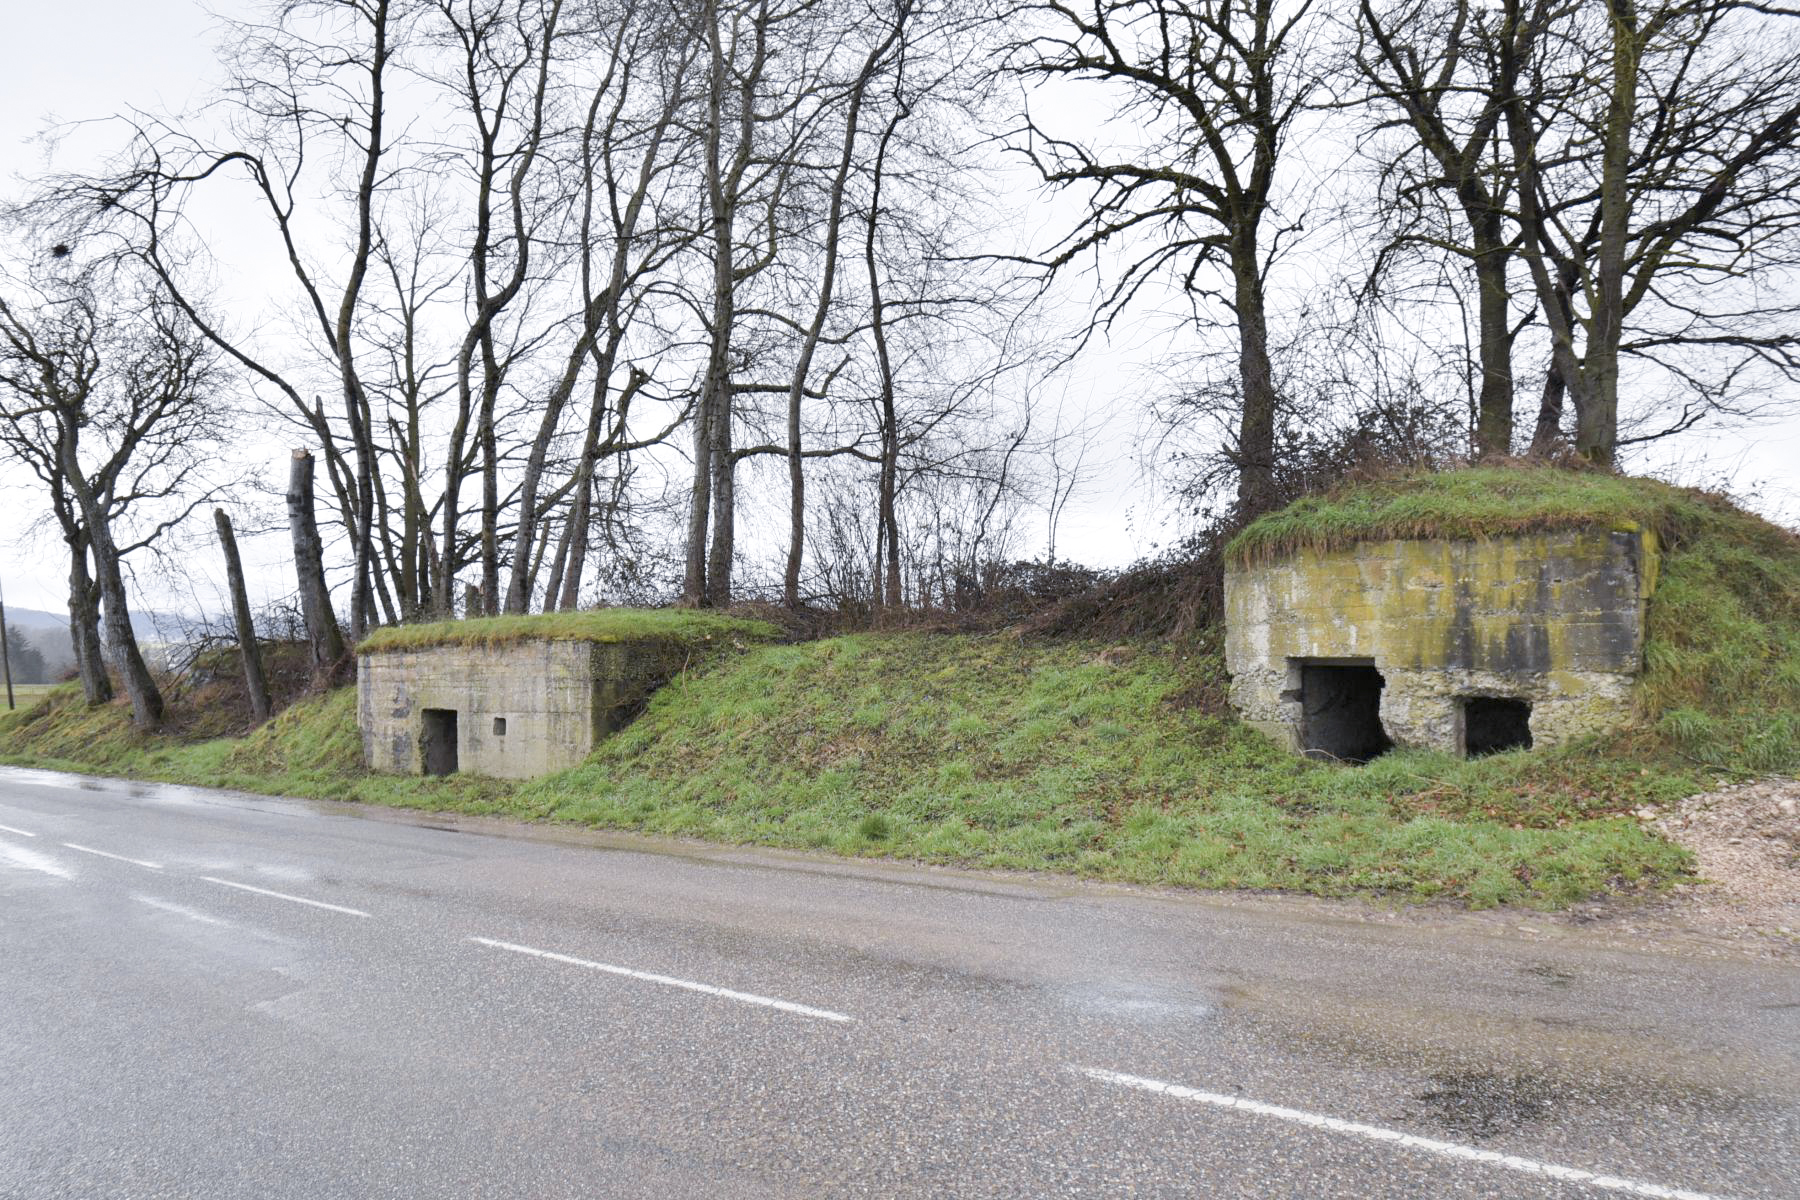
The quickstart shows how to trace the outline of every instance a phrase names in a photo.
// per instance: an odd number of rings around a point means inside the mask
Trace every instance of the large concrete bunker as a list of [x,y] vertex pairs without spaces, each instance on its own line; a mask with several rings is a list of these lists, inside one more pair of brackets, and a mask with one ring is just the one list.
[[1321,758],[1362,763],[1395,744],[1473,755],[1553,744],[1621,725],[1631,717],[1633,685],[1642,668],[1646,609],[1656,578],[1658,555],[1654,535],[1634,529],[1582,528],[1465,540],[1423,538],[1371,540],[1335,550],[1297,549],[1270,559],[1228,566],[1226,580],[1226,656],[1233,704],[1247,721],[1296,750]]
[[447,775],[461,771],[503,778],[525,778],[573,767],[586,758],[600,738],[622,726],[640,708],[651,690],[681,670],[691,651],[677,642],[657,640],[616,641],[526,639],[496,644],[445,644],[361,651],[358,660],[358,700],[365,761],[372,770],[403,774]]

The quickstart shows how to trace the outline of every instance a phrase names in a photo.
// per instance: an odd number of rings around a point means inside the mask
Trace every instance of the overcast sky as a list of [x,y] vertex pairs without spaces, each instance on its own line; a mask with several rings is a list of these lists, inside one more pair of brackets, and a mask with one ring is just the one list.
[[[7,6],[7,56],[0,74],[0,177],[8,194],[16,190],[15,176],[44,169],[46,148],[32,143],[48,122],[100,118],[131,105],[158,111],[180,111],[200,97],[217,74],[211,17],[193,0],[62,0],[54,4],[14,3]],[[1068,415],[1091,412],[1113,435],[1088,461],[1091,477],[1070,507],[1059,536],[1058,556],[1101,566],[1120,566],[1168,539],[1170,513],[1139,473],[1133,448],[1146,429],[1137,406],[1145,391],[1145,366],[1160,353],[1157,343],[1141,343],[1094,356],[1068,382]],[[1749,431],[1706,426],[1628,463],[1633,468],[1673,473],[1683,482],[1729,485],[1763,511],[1791,525],[1800,523],[1800,420]],[[66,564],[60,540],[25,537],[25,529],[48,506],[15,469],[0,468],[0,577],[8,604],[59,611],[66,609]],[[212,554],[194,554],[192,590],[141,580],[149,607],[218,606],[220,571]],[[245,546],[255,576],[253,602],[292,591],[283,537],[271,536]],[[239,446],[247,461],[264,463],[270,480],[284,480],[289,446],[273,440],[266,446]],[[99,140],[77,133],[58,148],[52,165],[71,169],[86,164]],[[221,12],[248,7],[243,0],[215,0]]]

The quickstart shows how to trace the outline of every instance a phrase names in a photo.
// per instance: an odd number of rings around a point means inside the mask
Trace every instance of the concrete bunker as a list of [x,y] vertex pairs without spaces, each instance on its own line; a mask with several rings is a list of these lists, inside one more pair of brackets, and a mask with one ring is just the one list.
[[1555,744],[1629,722],[1634,684],[1642,669],[1645,620],[1659,558],[1654,536],[1641,530],[1589,527],[1470,539],[1376,539],[1329,549],[1303,547],[1252,562],[1231,562],[1226,575],[1226,656],[1233,703],[1245,720],[1302,754],[1362,763],[1395,744],[1474,756]]
[[359,651],[358,700],[365,761],[371,769],[390,773],[441,776],[461,771],[503,778],[525,778],[573,767],[586,758],[600,739],[626,724],[643,706],[651,691],[683,668],[692,652],[680,641],[660,639],[602,641],[527,637],[493,644],[451,642]]

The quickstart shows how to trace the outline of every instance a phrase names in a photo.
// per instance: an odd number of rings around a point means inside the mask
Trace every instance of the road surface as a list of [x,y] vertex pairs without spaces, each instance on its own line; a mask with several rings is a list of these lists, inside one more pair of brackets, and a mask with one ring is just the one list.
[[1800,1196],[1800,973],[1785,965],[1611,949],[1572,936],[1550,942],[1129,889],[582,835],[22,771],[0,771],[0,1197],[761,1197],[765,1196],[1782,1197]]

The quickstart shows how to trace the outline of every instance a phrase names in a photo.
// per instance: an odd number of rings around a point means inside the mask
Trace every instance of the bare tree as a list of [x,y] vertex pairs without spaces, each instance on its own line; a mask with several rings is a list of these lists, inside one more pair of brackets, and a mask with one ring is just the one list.
[[1247,516],[1264,511],[1274,503],[1274,436],[1279,404],[1269,354],[1267,275],[1284,238],[1300,230],[1300,217],[1281,214],[1278,173],[1285,144],[1315,89],[1317,68],[1306,60],[1313,23],[1311,0],[1279,5],[1272,0],[1037,0],[1010,5],[1006,19],[1027,23],[1028,32],[1012,49],[1009,67],[1029,79],[1062,79],[1098,85],[1116,97],[1116,112],[1144,134],[1138,143],[1102,148],[1076,137],[1059,136],[1029,115],[1017,145],[1052,188],[1087,191],[1087,209],[1080,224],[1042,261],[1055,272],[1105,249],[1118,255],[1117,278],[1104,296],[1096,322],[1118,316],[1152,281],[1174,284],[1196,307],[1216,299],[1230,309],[1237,333],[1238,424],[1232,454],[1238,474],[1238,505]]
[[1520,320],[1514,311],[1515,293],[1509,275],[1520,241],[1512,210],[1516,185],[1504,120],[1506,98],[1517,93],[1521,58],[1480,4],[1467,0],[1361,0],[1351,63],[1359,84],[1358,101],[1371,106],[1391,151],[1381,155],[1381,186],[1376,211],[1386,228],[1373,273],[1379,282],[1402,258],[1452,256],[1466,263],[1475,280],[1479,385],[1475,402],[1474,451],[1479,456],[1503,456],[1511,452],[1514,423],[1513,345]]
[[[93,609],[84,563],[90,554],[108,648],[122,678],[139,728],[153,728],[162,718],[164,701],[135,640],[124,574],[125,557],[150,545],[212,496],[200,483],[212,432],[219,367],[215,351],[155,282],[116,273],[104,263],[84,269],[46,270],[28,284],[29,299],[0,297],[0,392],[4,392],[4,443],[52,488],[52,504],[78,563],[72,571],[72,624],[87,699],[95,703],[109,695],[88,629]],[[60,245],[51,254],[59,262],[70,254]]]
[[233,619],[249,702],[254,720],[259,723],[268,719],[271,711],[271,703],[241,562],[231,521],[224,508],[215,508],[214,513],[216,527],[227,568],[228,583],[233,606]]
[[1789,379],[1800,377],[1792,302],[1758,286],[1758,277],[1800,263],[1800,37],[1792,12],[1719,0],[1646,4],[1625,0],[1586,5],[1537,0],[1505,0],[1504,33],[1528,62],[1505,114],[1520,178],[1519,214],[1526,258],[1550,339],[1554,365],[1575,407],[1576,449],[1591,460],[1611,465],[1621,442],[1619,395],[1625,362],[1633,358],[1670,375],[1686,398],[1680,413],[1644,437],[1680,429],[1747,388],[1746,369],[1763,367]]
[[[692,244],[692,234],[658,219],[683,151],[675,121],[690,101],[699,43],[687,40],[671,46],[669,19],[634,3],[619,13],[603,44],[603,72],[591,90],[572,165],[581,183],[575,254],[580,307],[560,374],[548,391],[523,469],[506,610],[526,612],[534,589],[538,558],[517,551],[536,540],[548,506],[567,500],[570,507],[556,553],[546,607],[573,608],[585,568],[596,475],[603,460],[659,444],[673,432],[672,426],[642,439],[629,434],[632,402],[652,381],[650,373],[633,364],[617,379],[633,320],[674,257]],[[541,482],[563,415],[585,377],[588,383],[587,416],[569,478],[546,497]]]

